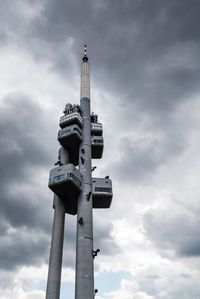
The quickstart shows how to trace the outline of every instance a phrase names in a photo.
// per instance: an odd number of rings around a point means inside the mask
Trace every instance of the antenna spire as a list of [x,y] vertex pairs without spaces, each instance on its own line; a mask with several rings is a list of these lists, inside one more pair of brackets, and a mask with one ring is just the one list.
[[84,55],[82,60],[84,61],[82,62],[87,62],[88,61],[87,52],[87,46],[85,43],[84,48]]

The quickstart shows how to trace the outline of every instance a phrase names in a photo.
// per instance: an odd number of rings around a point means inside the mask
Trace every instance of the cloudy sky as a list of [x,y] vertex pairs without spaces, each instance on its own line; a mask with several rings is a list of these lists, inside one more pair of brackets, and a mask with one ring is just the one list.
[[[93,162],[97,167],[95,176],[103,177],[109,174],[113,181],[114,196],[111,209],[94,211],[94,247],[102,250],[95,260],[95,288],[100,289],[96,299],[200,299],[200,239],[199,235],[200,217],[200,142],[199,138],[200,124],[200,29],[200,2],[196,0],[125,0],[121,1],[111,0],[0,0],[0,191],[1,208],[0,216],[0,299],[45,299],[45,293],[53,215],[52,202],[53,194],[47,187],[49,171],[57,160],[59,145],[57,141],[58,122],[66,102],[79,103],[80,67],[84,44],[88,43],[88,52],[91,69],[91,110],[99,114],[99,121],[103,123],[105,144],[103,160]],[[62,280],[61,299],[74,298],[75,229],[76,217],[67,215],[66,220]]]

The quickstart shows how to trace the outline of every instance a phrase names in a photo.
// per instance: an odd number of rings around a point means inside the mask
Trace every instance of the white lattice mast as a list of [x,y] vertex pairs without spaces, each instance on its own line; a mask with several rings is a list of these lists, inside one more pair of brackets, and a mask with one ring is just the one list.
[[83,61],[81,65],[81,78],[80,95],[80,99],[85,98],[91,99],[90,98],[90,66],[88,62],[87,51],[87,45],[84,45],[84,52]]

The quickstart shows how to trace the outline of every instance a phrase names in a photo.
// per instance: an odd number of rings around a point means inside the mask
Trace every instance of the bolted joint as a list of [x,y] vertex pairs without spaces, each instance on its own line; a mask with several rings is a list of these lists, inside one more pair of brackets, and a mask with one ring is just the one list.
[[58,162],[54,163],[55,167],[57,165],[62,166],[64,164],[59,161],[61,160],[57,161]]
[[83,147],[81,150],[82,155],[83,154],[85,153],[85,149]]
[[84,164],[85,160],[82,156],[80,157],[82,165]]
[[90,191],[87,195],[87,201],[89,201],[91,196],[91,192]]
[[78,220],[78,222],[81,226],[82,225],[84,224],[83,219],[81,216]]
[[98,166],[93,166],[95,167],[92,167],[91,171],[93,172],[97,167]]

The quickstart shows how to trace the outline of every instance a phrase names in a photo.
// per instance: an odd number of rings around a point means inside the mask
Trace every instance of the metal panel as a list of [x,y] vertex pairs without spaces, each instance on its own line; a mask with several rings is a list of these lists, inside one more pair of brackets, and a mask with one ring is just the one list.
[[97,136],[102,136],[103,132],[103,127],[101,123],[91,123],[91,134]]
[[98,159],[102,158],[104,144],[103,137],[101,136],[92,136],[91,138],[92,154],[92,159]]
[[110,207],[113,195],[112,190],[112,183],[111,179],[107,178],[92,178],[92,190],[93,204],[93,208],[108,208]]
[[72,124],[76,124],[80,126],[81,128],[82,126],[82,119],[81,115],[77,112],[73,112],[69,114],[67,114],[65,115],[60,118],[60,120],[59,124],[61,128],[63,128],[67,126]]
[[58,131],[58,140],[63,147],[69,150],[69,162],[75,165],[78,165],[79,153],[79,147],[80,143],[82,140],[82,130],[79,126],[75,124],[75,125],[68,126]]
[[78,194],[80,193],[82,186],[82,177],[78,169],[72,164],[68,164],[66,165],[60,166],[55,168],[50,171],[49,183],[49,187],[60,199],[64,201],[65,207],[65,212],[74,215],[77,213],[77,204]]
[[83,98],[89,98],[90,100],[90,67],[88,62],[85,62],[81,64],[81,89],[80,96],[81,100]]

